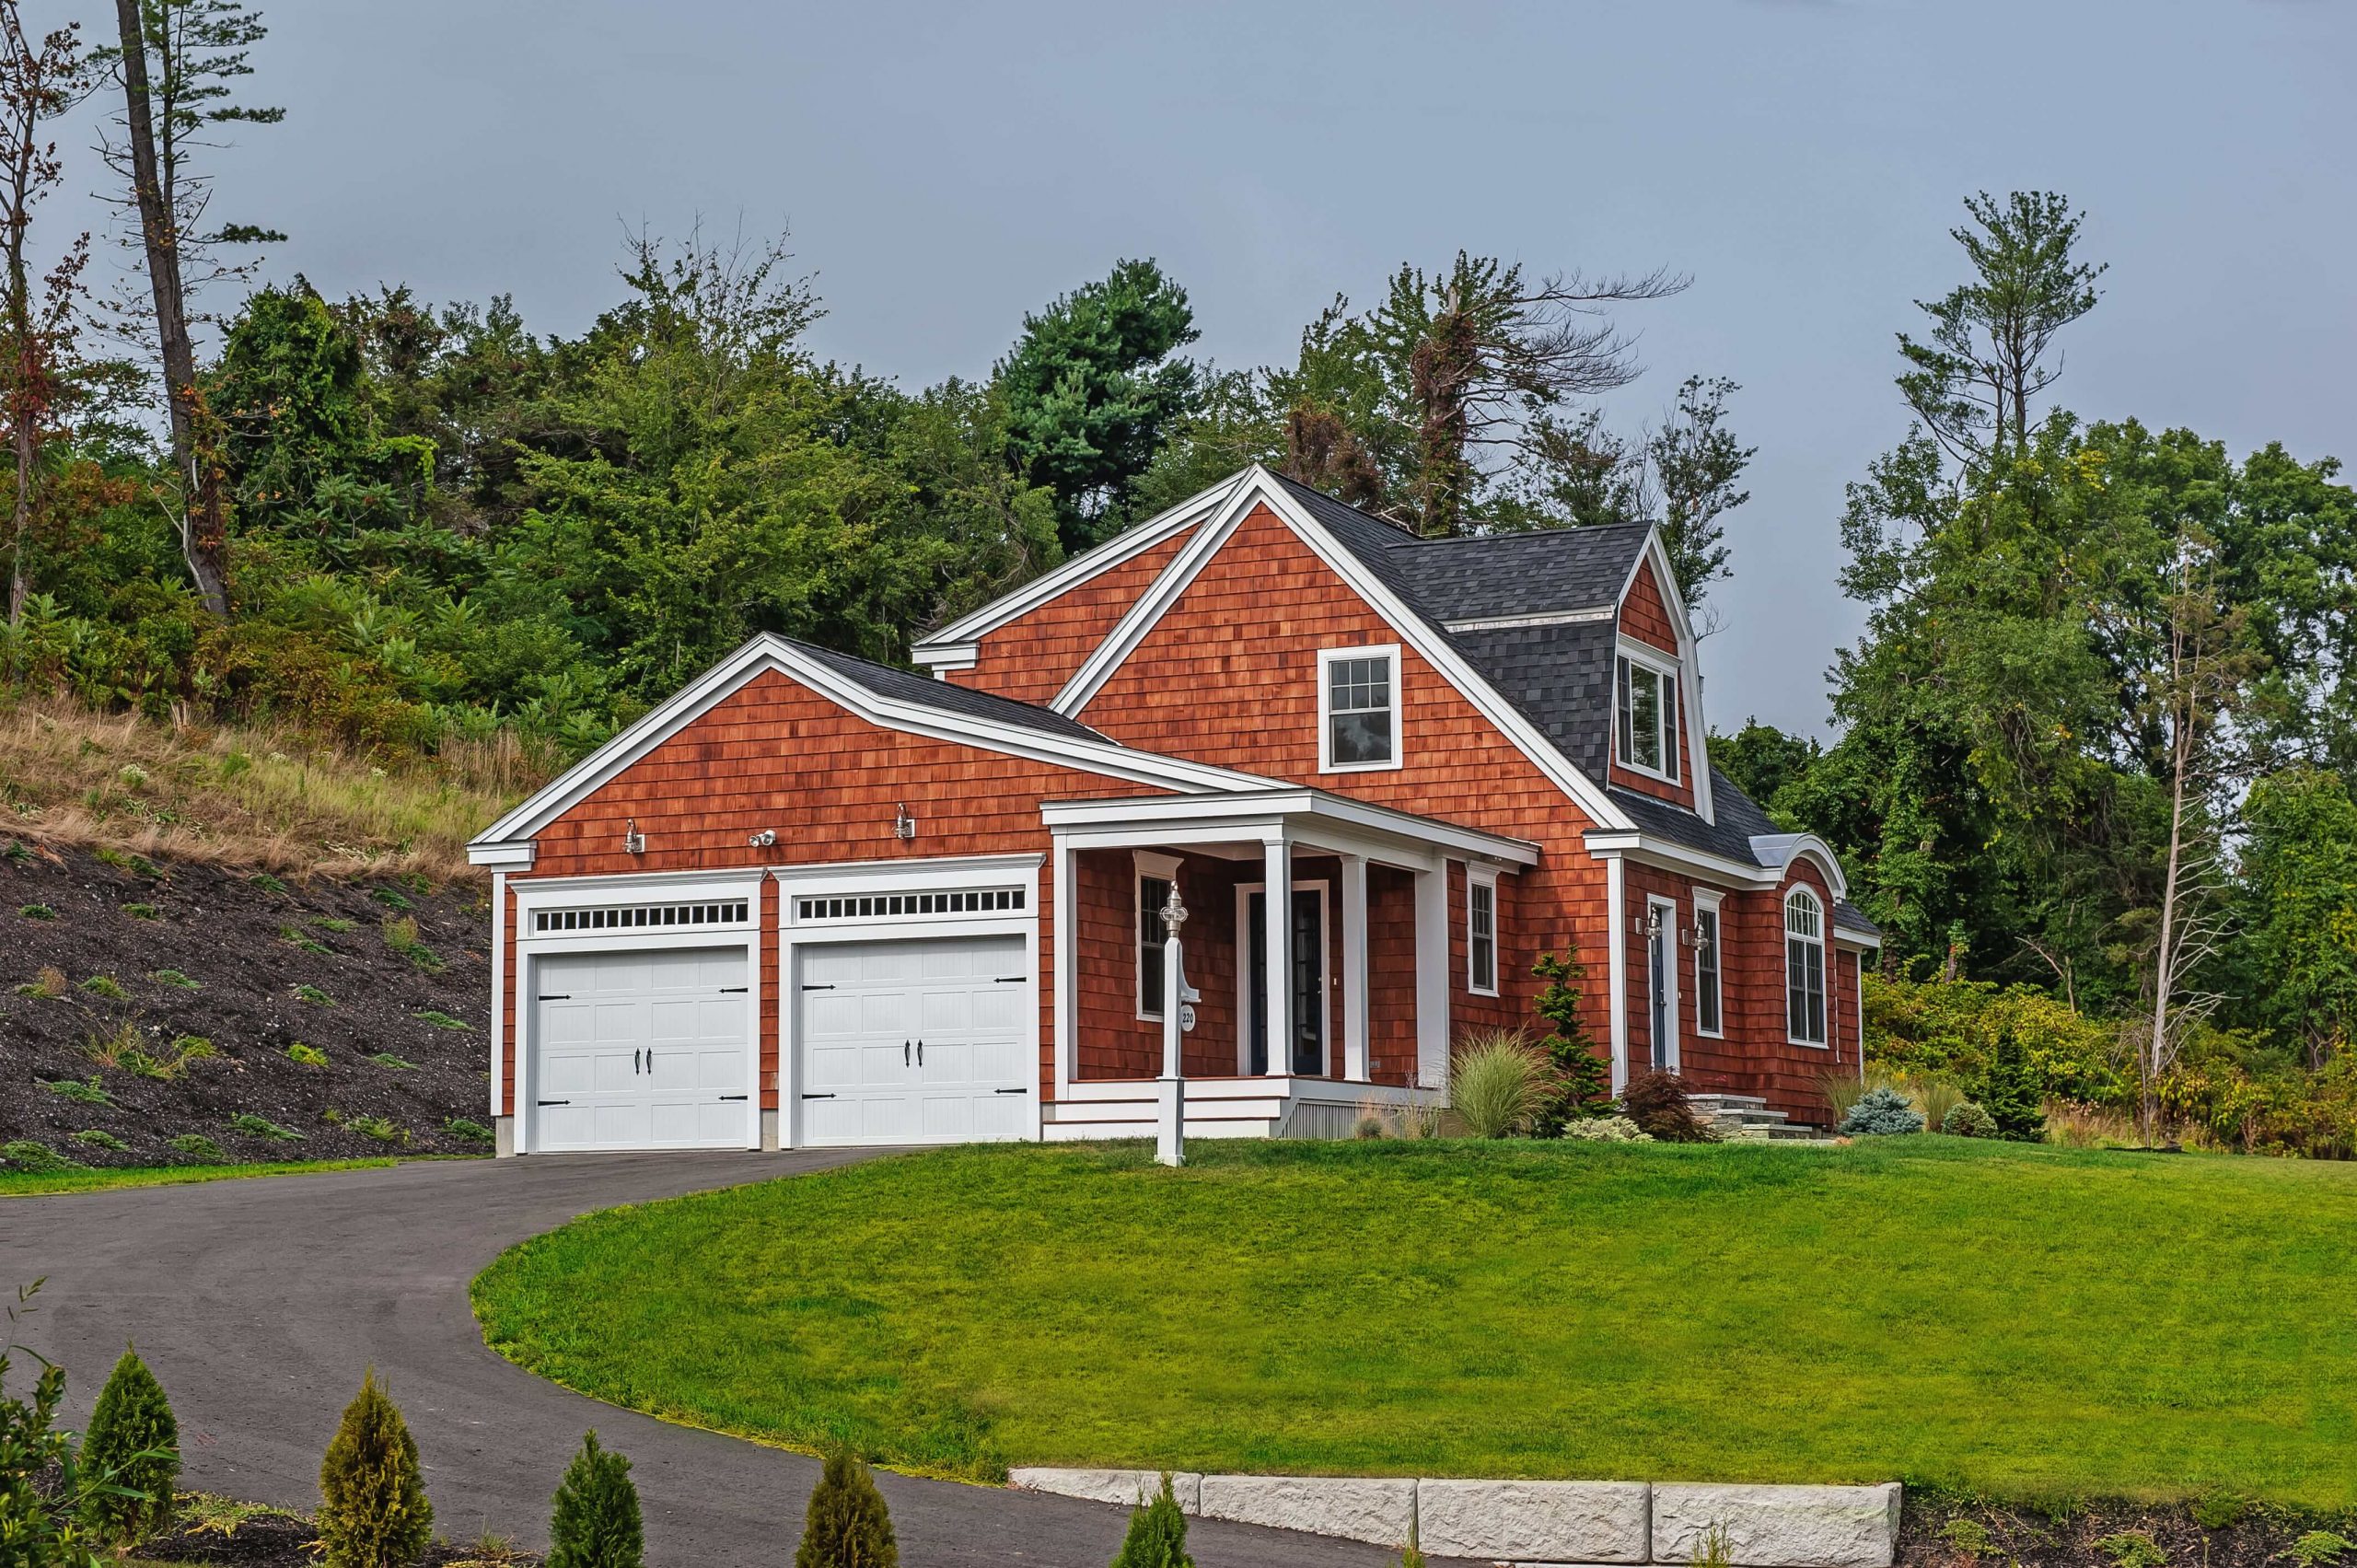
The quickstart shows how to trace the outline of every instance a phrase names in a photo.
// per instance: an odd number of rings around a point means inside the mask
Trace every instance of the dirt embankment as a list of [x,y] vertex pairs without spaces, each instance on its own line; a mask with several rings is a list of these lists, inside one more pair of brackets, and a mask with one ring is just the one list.
[[203,864],[152,862],[117,849],[59,850],[0,837],[0,1144],[28,1141],[90,1167],[487,1152],[488,915],[483,893],[471,886],[434,886],[414,871],[356,882],[290,878]]

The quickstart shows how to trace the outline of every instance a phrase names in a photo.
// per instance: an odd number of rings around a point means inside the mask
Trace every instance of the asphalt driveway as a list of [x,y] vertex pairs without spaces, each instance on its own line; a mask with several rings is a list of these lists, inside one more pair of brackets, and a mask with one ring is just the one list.
[[[172,1395],[183,1433],[185,1486],[303,1509],[316,1504],[319,1457],[365,1367],[374,1365],[404,1411],[420,1445],[439,1530],[459,1540],[490,1530],[531,1546],[544,1545],[549,1503],[564,1465],[588,1427],[633,1459],[656,1568],[765,1568],[790,1560],[818,1465],[814,1460],[608,1407],[522,1373],[485,1349],[466,1298],[470,1279],[504,1248],[588,1210],[848,1163],[861,1154],[538,1156],[0,1201],[0,1290],[46,1275],[47,1284],[12,1337],[69,1369],[71,1422],[80,1425],[112,1360],[133,1341]],[[1063,1499],[882,1474],[878,1476],[909,1566],[1018,1563],[1103,1568],[1125,1529],[1125,1511]],[[1277,1531],[1198,1520],[1189,1544],[1202,1568],[1396,1564],[1397,1553]]]

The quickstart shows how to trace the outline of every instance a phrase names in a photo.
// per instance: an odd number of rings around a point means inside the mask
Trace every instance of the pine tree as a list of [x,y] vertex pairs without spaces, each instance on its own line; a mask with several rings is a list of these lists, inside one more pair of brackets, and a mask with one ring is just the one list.
[[1553,1079],[1532,1125],[1534,1137],[1550,1138],[1560,1135],[1565,1124],[1577,1118],[1602,1113],[1610,1104],[1608,1064],[1596,1054],[1581,1014],[1584,966],[1573,953],[1540,955],[1533,966],[1533,974],[1547,982],[1534,1001],[1534,1010],[1552,1027],[1540,1042],[1553,1070]]
[[2036,1142],[2043,1140],[2045,1129],[2042,1084],[2024,1042],[2010,1026],[1998,1032],[1986,1070],[1980,1102],[1993,1121],[1999,1136],[2014,1141]]
[[180,1466],[177,1422],[164,1389],[134,1351],[127,1348],[100,1392],[82,1447],[82,1468],[104,1486],[84,1499],[84,1522],[93,1539],[107,1546],[128,1547],[169,1529]]
[[820,1480],[810,1496],[803,1537],[795,1558],[795,1568],[898,1568],[897,1547],[886,1505],[866,1466],[843,1449],[828,1455]]
[[346,1410],[324,1457],[320,1476],[322,1501],[318,1521],[327,1568],[412,1568],[431,1541],[432,1509],[424,1487],[415,1442],[400,1411],[370,1370],[365,1376],[361,1390]]
[[641,1511],[636,1490],[629,1476],[630,1462],[623,1455],[601,1448],[593,1430],[568,1467],[554,1498],[546,1568],[642,1568],[644,1550]]
[[1165,1472],[1158,1495],[1132,1516],[1125,1539],[1109,1568],[1193,1568],[1193,1561],[1185,1551],[1186,1520],[1175,1499],[1171,1476]]

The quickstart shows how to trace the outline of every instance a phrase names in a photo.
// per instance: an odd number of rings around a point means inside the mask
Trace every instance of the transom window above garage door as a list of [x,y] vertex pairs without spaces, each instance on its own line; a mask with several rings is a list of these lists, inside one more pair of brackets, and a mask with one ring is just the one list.
[[611,906],[596,908],[536,911],[533,916],[535,933],[596,931],[688,929],[745,923],[749,918],[749,901],[742,899],[688,903]]
[[798,897],[795,902],[796,923],[885,920],[1017,912],[1027,909],[1026,890],[1016,888],[925,890],[859,895]]

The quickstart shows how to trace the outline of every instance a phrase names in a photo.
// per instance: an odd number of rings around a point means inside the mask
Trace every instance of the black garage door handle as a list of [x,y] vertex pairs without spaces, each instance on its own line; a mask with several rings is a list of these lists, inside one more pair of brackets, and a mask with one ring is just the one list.
[[723,1102],[737,1101],[746,1101],[749,1096],[743,1094],[735,1095],[725,1095],[717,1098]]
[[832,1098],[838,1097],[833,1093],[802,1093],[799,1098],[805,1099]]
[[567,1099],[550,1100],[546,1099],[536,1100],[536,1106],[540,1107],[559,1106],[569,1106],[571,1102]]
[[1002,1088],[993,1091],[998,1095],[1020,1095],[1028,1093],[1027,1089],[1020,1087]]

